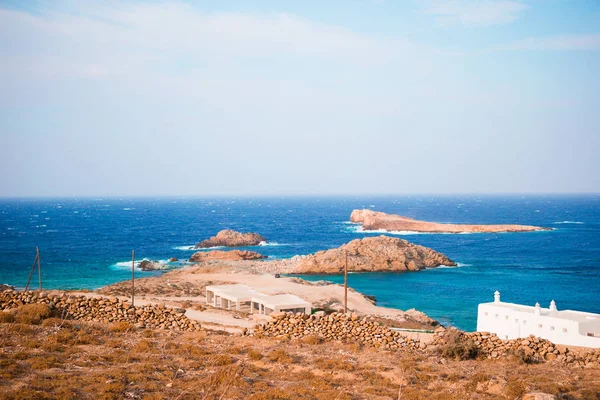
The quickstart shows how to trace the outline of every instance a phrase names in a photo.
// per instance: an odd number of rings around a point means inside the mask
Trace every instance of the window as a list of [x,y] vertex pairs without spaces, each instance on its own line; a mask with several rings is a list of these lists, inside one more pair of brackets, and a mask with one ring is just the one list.
[[550,330],[553,331],[555,330],[555,327],[554,326],[550,326]]
[[505,320],[508,320],[509,318],[509,317],[507,314],[505,317]]
[[587,333],[587,336],[592,337],[594,337],[594,333]]
[[538,324],[538,328],[540,329],[544,326],[542,324]]
[[525,321],[524,319],[522,323],[524,324],[522,325],[524,325],[528,324],[527,323],[526,319]]
[[567,333],[568,332],[567,328],[563,328],[563,333]]
[[485,312],[484,315],[487,316],[488,316],[488,312]]
[[495,314],[495,318],[498,318],[500,316],[497,314]]

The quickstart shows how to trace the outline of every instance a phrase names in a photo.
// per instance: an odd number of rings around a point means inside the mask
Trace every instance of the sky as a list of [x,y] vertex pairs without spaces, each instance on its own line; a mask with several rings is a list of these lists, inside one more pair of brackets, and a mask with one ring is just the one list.
[[41,196],[240,196],[266,195],[580,193],[600,193],[600,2],[593,0],[324,0],[122,1],[0,1],[0,197]]

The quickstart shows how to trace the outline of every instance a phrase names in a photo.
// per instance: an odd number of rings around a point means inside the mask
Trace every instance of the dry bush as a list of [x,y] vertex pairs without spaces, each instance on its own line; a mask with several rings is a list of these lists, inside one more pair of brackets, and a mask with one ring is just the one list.
[[479,355],[479,349],[472,340],[455,330],[448,330],[444,336],[443,343],[440,347],[439,350],[442,356],[453,359],[460,360],[476,359]]
[[40,324],[42,320],[53,316],[53,310],[47,304],[39,303],[35,303],[31,304],[26,304],[18,308],[15,312],[15,317],[16,321],[21,323],[28,324]]
[[519,379],[513,379],[508,382],[505,390],[505,394],[510,398],[520,398],[526,391],[526,387],[524,383]]
[[321,344],[323,341],[323,339],[315,335],[308,335],[310,336],[306,336],[301,339],[302,343],[304,343],[310,345],[314,345]]
[[216,354],[212,360],[213,365],[218,366],[222,366],[231,364],[235,361],[234,360],[230,355],[224,354]]
[[247,356],[251,359],[257,361],[263,358],[263,356],[259,351],[252,349],[247,352]]
[[154,349],[154,343],[148,340],[143,340],[139,342],[131,349],[131,350],[133,354],[141,353],[143,354],[147,353],[151,353]]
[[15,317],[13,314],[5,312],[0,312],[0,323],[11,323],[15,322]]
[[110,325],[109,330],[112,332],[117,332],[121,333],[126,332],[131,332],[135,330],[135,328],[131,323],[123,321],[119,321]]
[[355,365],[345,360],[338,358],[320,358],[316,360],[315,359],[314,363],[318,368],[326,370],[333,370],[354,371],[355,369]]
[[527,364],[539,364],[544,362],[543,358],[537,354],[533,352],[529,353],[526,352],[522,349],[518,349],[518,350],[512,353],[517,360],[522,363]]
[[269,360],[272,361],[281,363],[285,364],[294,363],[295,361],[294,357],[286,352],[283,348],[279,348],[279,349],[272,351],[268,356]]
[[44,320],[43,319],[42,326],[45,327],[63,327],[70,326],[69,322],[63,319],[54,317],[51,317]]

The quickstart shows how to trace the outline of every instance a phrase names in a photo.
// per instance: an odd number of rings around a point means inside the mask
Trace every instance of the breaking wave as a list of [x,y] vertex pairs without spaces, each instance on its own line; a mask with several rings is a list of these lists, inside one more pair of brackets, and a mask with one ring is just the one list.
[[584,222],[577,221],[573,221],[565,220],[566,221],[554,222],[554,224],[584,224]]

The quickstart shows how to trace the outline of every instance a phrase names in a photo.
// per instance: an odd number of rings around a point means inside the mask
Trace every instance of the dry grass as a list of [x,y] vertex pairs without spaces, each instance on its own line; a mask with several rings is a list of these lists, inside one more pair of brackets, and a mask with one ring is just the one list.
[[26,304],[20,307],[16,310],[14,315],[16,322],[27,324],[40,324],[43,320],[52,316],[54,311],[47,304],[39,303],[34,303],[32,304]]
[[43,325],[12,323],[0,323],[0,399],[225,399],[449,399],[514,399],[526,392],[538,390],[556,395],[560,399],[598,399],[600,392],[599,370],[575,369],[559,364],[525,364],[521,361],[453,360],[434,354],[386,351],[334,343],[311,345],[301,342],[284,342],[203,332],[192,333],[121,329],[113,331],[110,326],[83,322],[67,323],[47,318]]
[[126,332],[130,332],[134,330],[135,330],[135,328],[131,323],[123,321],[119,321],[121,322],[112,323],[114,324],[110,325],[109,330],[112,332],[121,332],[119,333]]
[[12,314],[5,312],[0,312],[0,323],[11,323],[15,322],[15,316]]

